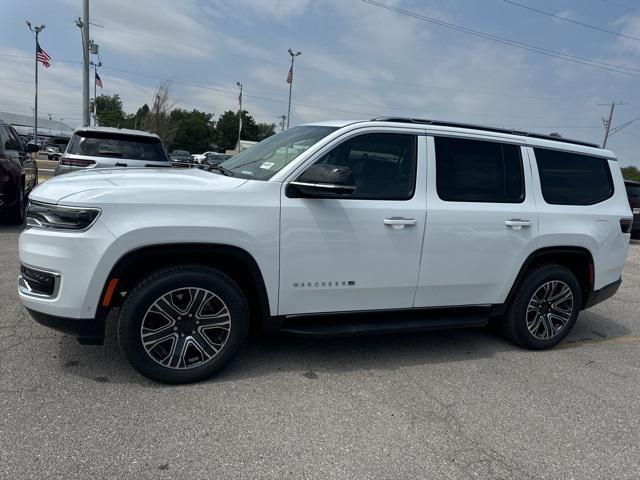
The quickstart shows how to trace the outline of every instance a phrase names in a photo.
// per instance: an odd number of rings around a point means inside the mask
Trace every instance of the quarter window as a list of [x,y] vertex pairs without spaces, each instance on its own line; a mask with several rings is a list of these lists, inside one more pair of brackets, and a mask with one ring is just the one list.
[[606,200],[613,195],[613,184],[607,158],[597,157],[541,148],[534,148],[535,155],[539,173],[543,198],[548,204],[573,205],[591,205]]
[[436,157],[436,182],[437,192],[441,200],[463,202],[520,203],[524,200],[525,192],[521,152],[518,145],[458,138],[435,137]]
[[417,139],[415,135],[401,134],[371,133],[362,135],[349,139],[333,149],[325,155],[316,163],[343,166],[349,167],[353,173],[356,189],[354,193],[344,198],[369,198],[399,200],[410,199],[413,195],[414,191],[416,167],[416,151]]

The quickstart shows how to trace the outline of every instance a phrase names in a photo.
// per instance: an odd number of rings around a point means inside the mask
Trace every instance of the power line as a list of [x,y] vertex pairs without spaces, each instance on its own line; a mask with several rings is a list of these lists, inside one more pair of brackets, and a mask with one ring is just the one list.
[[[515,95],[498,92],[484,91],[465,89],[458,89],[436,85],[412,83],[369,76],[335,72],[307,66],[304,61],[299,61],[296,69],[318,73],[336,78],[351,78],[376,82],[391,83],[395,85],[402,85],[422,88],[437,89],[447,91],[459,91],[469,93],[503,97],[522,98],[561,101],[583,101],[582,99],[578,99],[555,96],[519,95]],[[170,41],[165,38],[155,35],[102,25],[101,27],[107,30],[111,30],[131,35],[152,39],[175,46],[175,45],[198,50],[209,51],[218,55],[229,56],[235,59],[239,58],[260,63],[266,63],[284,67],[288,67],[285,63],[233,53],[222,52],[215,49],[189,44]]]
[[541,14],[563,21],[582,26],[594,30],[602,32],[620,37],[638,41],[640,41],[640,38],[623,34],[618,32],[582,22],[568,18],[546,11],[535,8],[509,0],[502,0],[506,3],[521,8]]
[[632,7],[616,2],[609,0],[600,0],[604,3],[605,3],[619,7],[631,11],[636,12],[640,12],[640,9]]
[[[586,103],[591,101],[591,99],[576,98],[556,96],[511,94],[502,92],[447,87],[438,85],[404,82],[400,81],[380,79],[358,75],[340,74],[319,69],[304,67],[300,66],[299,69],[321,73],[339,78],[355,78],[377,82],[381,82],[414,87],[424,89],[432,89],[478,95],[494,96],[508,98],[542,100],[544,101]],[[33,59],[30,57],[20,55],[0,54],[0,56],[29,60]],[[70,60],[62,60],[56,58],[54,61],[71,64],[82,65],[82,62]],[[143,74],[134,74],[146,78],[157,79],[157,77],[148,76]],[[111,69],[117,70],[114,66]],[[132,72],[124,72],[133,74]]]
[[522,49],[566,61],[626,75],[636,77],[640,77],[640,73],[632,73],[635,72],[640,72],[640,69],[622,66],[585,58],[536,46],[483,32],[440,20],[420,14],[395,7],[373,0],[361,0],[364,2],[396,13],[414,18],[473,36],[493,41],[494,42]]

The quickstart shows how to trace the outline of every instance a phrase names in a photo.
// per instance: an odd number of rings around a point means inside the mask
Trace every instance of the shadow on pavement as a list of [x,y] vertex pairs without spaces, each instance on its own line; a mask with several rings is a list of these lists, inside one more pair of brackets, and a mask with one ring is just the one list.
[[[428,365],[493,358],[497,353],[520,350],[491,329],[483,328],[365,336],[322,339],[299,338],[285,335],[259,336],[252,337],[231,364],[222,372],[207,382],[225,382],[256,378],[281,373],[294,373],[312,377],[318,372],[330,373],[375,370],[389,370],[420,365]],[[118,347],[114,324],[110,321],[104,346],[81,346],[74,338],[67,336],[62,337],[58,357],[66,372],[100,382],[125,383],[135,383],[152,388],[162,388],[163,385],[146,379],[133,370]],[[586,311],[581,313],[579,320],[565,343],[615,338],[628,335],[631,331],[616,322],[597,314]]]

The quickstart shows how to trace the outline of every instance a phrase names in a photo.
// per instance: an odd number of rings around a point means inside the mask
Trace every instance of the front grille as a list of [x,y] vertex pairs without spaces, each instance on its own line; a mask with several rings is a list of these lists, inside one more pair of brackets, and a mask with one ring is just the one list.
[[32,293],[38,295],[53,296],[56,287],[57,275],[43,271],[34,269],[23,265],[21,265],[21,273],[22,277],[27,284],[31,294]]

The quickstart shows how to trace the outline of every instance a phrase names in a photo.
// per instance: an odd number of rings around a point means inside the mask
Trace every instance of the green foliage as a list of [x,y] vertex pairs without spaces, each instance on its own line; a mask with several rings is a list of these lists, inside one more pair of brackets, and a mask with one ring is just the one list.
[[177,149],[186,150],[192,153],[200,153],[209,150],[213,147],[213,142],[215,134],[215,129],[211,114],[199,111],[194,109],[190,112],[182,109],[176,109],[171,111],[169,118],[170,123],[176,127],[176,131],[175,138],[172,145],[166,145],[169,150]]
[[[216,123],[212,114],[196,110],[172,109],[175,104],[171,101],[170,84],[161,84],[155,96],[153,107],[146,104],[139,108],[135,114],[126,114],[123,109],[122,102],[118,94],[112,95],[100,95],[97,99],[97,125],[150,131],[157,133],[162,139],[167,150],[184,149],[193,154],[215,149],[230,150],[235,148],[238,140],[238,113],[230,110],[223,113]],[[275,134],[276,125],[272,123],[257,123],[247,111],[242,110],[242,129],[241,136],[242,140],[259,141]]]
[[[227,111],[220,116],[216,126],[216,137],[218,146],[224,150],[234,149],[238,140],[238,113],[231,111]],[[241,138],[244,140],[257,140],[259,133],[257,124],[251,115],[250,116],[246,110],[242,110],[242,127]]]
[[96,115],[99,126],[118,127],[124,127],[125,115],[123,109],[122,102],[118,94],[113,95],[101,95],[96,98],[97,111]]
[[623,176],[626,180],[631,180],[640,181],[640,169],[634,166],[628,166],[621,169]]

